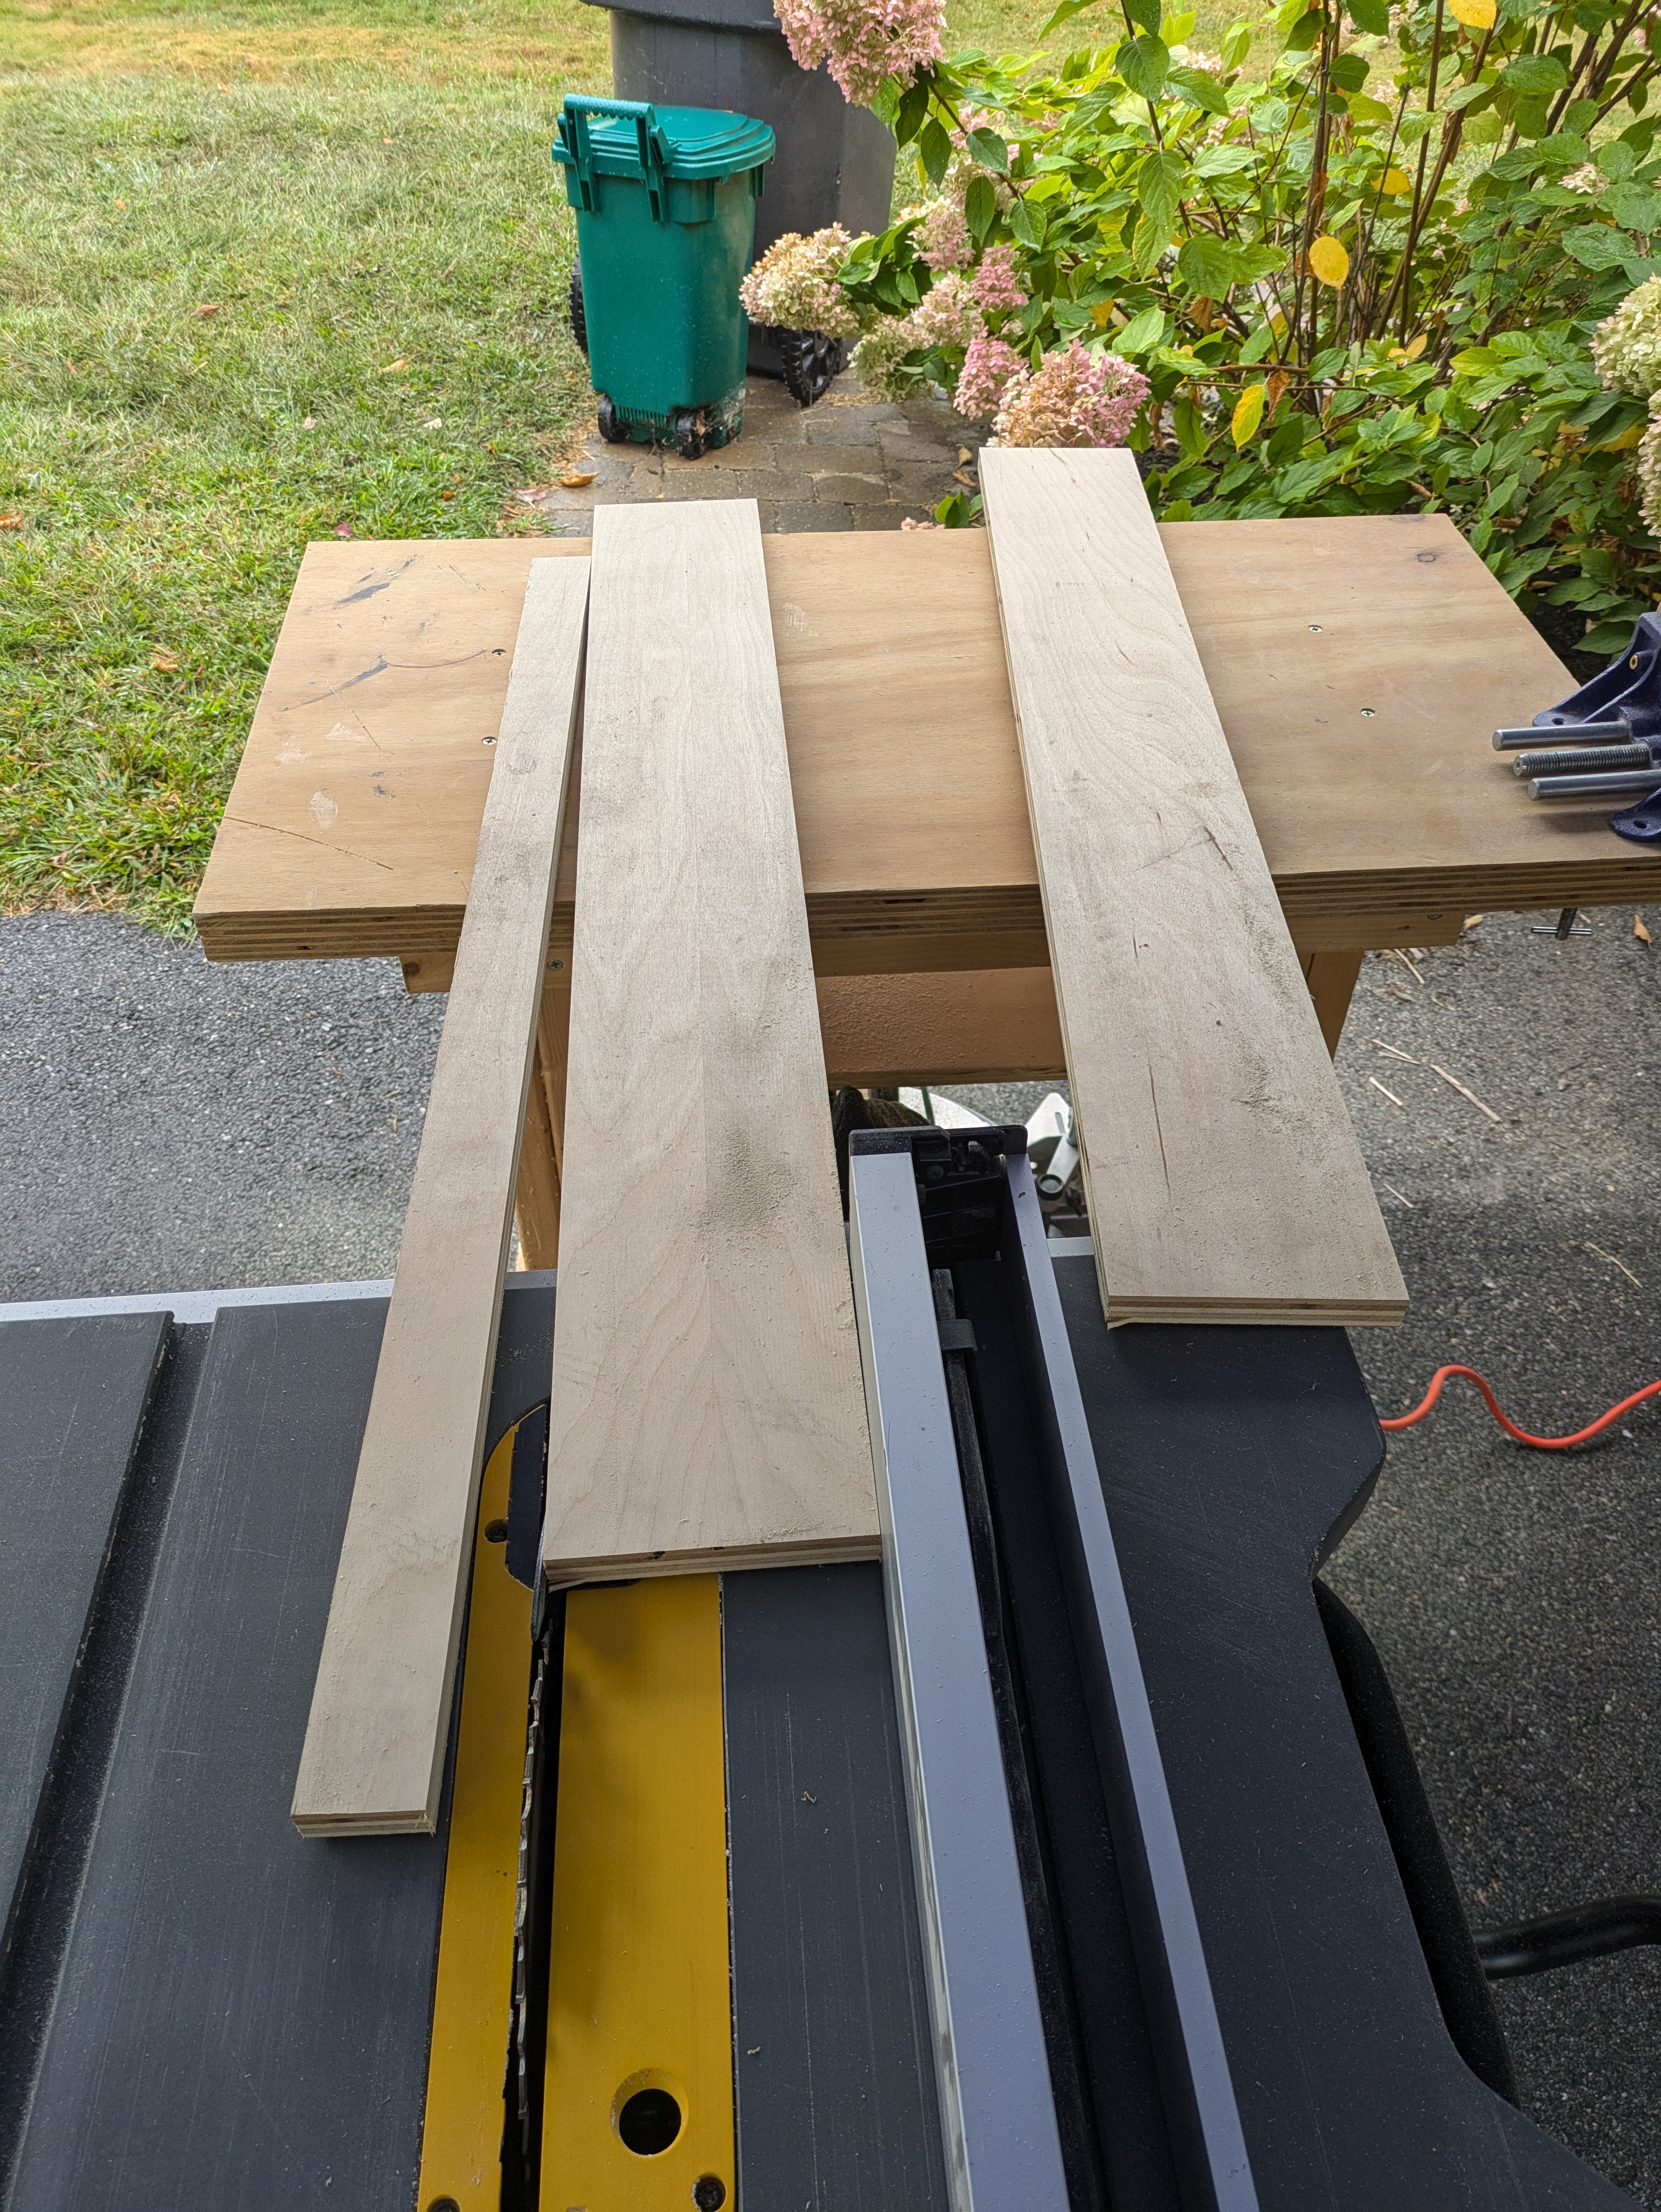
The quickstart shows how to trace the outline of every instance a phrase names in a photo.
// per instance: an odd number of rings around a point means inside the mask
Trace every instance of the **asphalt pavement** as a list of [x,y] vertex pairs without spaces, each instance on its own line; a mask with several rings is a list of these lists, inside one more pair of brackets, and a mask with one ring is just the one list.
[[[195,948],[105,917],[44,915],[0,920],[0,1300],[382,1277],[392,1273],[444,1000],[407,998],[392,961],[214,968]],[[1567,1431],[1660,1374],[1661,1159],[1650,1127],[1661,1062],[1658,961],[1625,909],[1590,915],[1591,933],[1564,943],[1531,933],[1531,915],[1488,916],[1453,947],[1367,959],[1338,1058],[1339,1074],[1414,1299],[1402,1329],[1357,1332],[1354,1341],[1381,1413],[1405,1411],[1444,1362],[1479,1367],[1524,1428]],[[1596,1446],[1566,1455],[1530,1452],[1506,1439],[1463,1384],[1419,1427],[1396,1436],[1373,1502],[1325,1571],[1372,1632],[1392,1678],[1474,1924],[1493,1928],[1590,1898],[1661,1887],[1661,1411],[1638,1411]],[[1641,1951],[1501,1986],[1499,1998],[1529,2112],[1645,2204],[1661,2206],[1661,1951]],[[1048,1085],[953,1093],[995,1117],[1023,1115]]]

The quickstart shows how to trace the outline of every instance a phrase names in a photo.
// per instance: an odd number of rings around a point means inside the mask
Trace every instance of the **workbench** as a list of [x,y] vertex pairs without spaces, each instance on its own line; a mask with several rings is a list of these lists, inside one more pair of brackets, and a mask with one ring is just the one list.
[[[1607,803],[1531,804],[1488,740],[1497,724],[1525,722],[1573,681],[1445,515],[1165,524],[1162,538],[1329,1045],[1335,1048],[1365,950],[1454,942],[1468,913],[1661,900],[1661,857],[1609,834]],[[1064,1060],[988,546],[980,532],[776,536],[764,541],[828,1075],[832,1085],[1020,1079],[1062,1074]],[[392,956],[412,991],[447,988],[529,562],[587,550],[586,539],[313,544],[305,557],[195,910],[204,948],[212,960]],[[561,860],[521,1188],[521,1241],[533,1265],[553,1261],[580,805],[574,788]]]

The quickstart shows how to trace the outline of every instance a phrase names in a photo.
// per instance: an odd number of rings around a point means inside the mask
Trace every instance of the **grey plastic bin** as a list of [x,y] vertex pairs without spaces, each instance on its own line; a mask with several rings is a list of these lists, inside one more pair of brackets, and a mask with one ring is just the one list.
[[[649,9],[609,5],[614,94],[625,100],[729,110],[771,125],[778,149],[756,211],[755,252],[757,257],[784,232],[807,233],[838,222],[853,235],[883,230],[889,220],[896,156],[893,135],[873,114],[848,102],[824,69],[804,72],[794,62],[769,0],[654,0]],[[776,376],[782,373],[777,349],[767,331],[751,325],[748,360],[751,371]]]

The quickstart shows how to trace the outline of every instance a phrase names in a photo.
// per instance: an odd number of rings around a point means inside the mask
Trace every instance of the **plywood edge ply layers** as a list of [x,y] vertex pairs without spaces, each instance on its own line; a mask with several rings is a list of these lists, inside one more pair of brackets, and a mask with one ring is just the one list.
[[502,718],[478,846],[292,1808],[301,1832],[322,1836],[433,1831],[435,1826],[515,1187],[581,684],[588,564],[565,559],[532,564]]
[[1133,456],[1128,451],[988,450],[982,474],[1001,617],[1104,1308],[1110,1321],[1346,1324],[1399,1321],[1406,1292],[1333,1073],[1314,1011]]
[[876,1555],[878,1522],[758,517],[753,501],[603,507],[595,512],[565,1118],[560,1267],[551,1390],[545,1565],[553,1583]]

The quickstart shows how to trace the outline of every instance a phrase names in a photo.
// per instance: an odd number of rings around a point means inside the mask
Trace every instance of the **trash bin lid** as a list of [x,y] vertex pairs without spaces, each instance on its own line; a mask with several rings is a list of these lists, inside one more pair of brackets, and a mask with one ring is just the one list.
[[[774,159],[776,140],[770,125],[732,112],[694,107],[615,102],[616,112],[606,113],[607,102],[583,100],[594,170],[602,176],[643,178],[638,124],[643,114],[660,154],[665,173],[672,179],[709,181],[758,167]],[[552,150],[555,161],[571,167],[576,159],[566,111],[559,118],[559,137]]]

